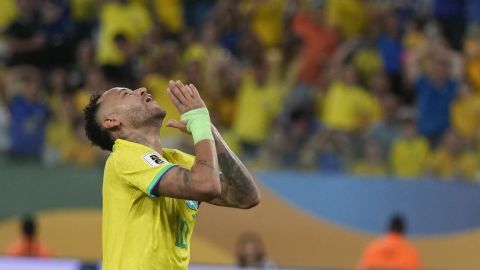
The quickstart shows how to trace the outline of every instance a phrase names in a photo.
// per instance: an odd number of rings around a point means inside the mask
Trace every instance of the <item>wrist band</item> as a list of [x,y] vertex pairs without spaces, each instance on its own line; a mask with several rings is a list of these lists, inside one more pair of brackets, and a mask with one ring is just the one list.
[[211,130],[211,126],[210,117],[207,108],[196,108],[198,109],[191,110],[181,115],[181,121],[186,122],[187,124],[187,129],[192,135],[195,144],[201,141],[206,139],[214,141],[213,135]]

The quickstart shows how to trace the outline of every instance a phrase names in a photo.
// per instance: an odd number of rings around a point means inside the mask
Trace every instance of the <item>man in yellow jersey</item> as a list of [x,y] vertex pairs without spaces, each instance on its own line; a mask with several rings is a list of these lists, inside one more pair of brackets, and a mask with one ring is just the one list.
[[166,114],[151,97],[143,87],[135,90],[119,87],[113,88],[100,95],[93,95],[85,111],[85,130],[92,143],[111,152],[105,167],[103,185],[103,222],[102,220],[103,270],[170,269],[187,269],[190,256],[190,239],[198,212],[200,201],[222,206],[241,208],[251,208],[259,203],[260,194],[252,176],[243,164],[229,148],[216,129],[212,126],[208,112],[195,86],[191,85],[184,85],[179,81],[171,81],[167,90],[169,96],[181,115],[181,121],[169,120],[166,125],[192,134],[195,145],[195,156],[188,155],[178,150],[162,148],[159,131]]

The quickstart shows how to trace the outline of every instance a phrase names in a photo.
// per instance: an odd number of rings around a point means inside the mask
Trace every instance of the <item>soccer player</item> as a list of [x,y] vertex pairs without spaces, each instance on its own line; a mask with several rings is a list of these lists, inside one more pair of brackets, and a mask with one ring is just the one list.
[[200,201],[216,205],[239,208],[251,208],[259,203],[260,194],[251,174],[240,160],[229,148],[211,122],[208,111],[196,88],[192,84],[184,85],[179,81],[171,81],[167,90],[169,96],[181,115],[181,121],[171,120],[166,125],[191,134],[195,145],[195,157],[174,149],[167,149],[162,147],[158,132],[167,113],[152,98],[143,87],[135,90],[119,87],[110,89],[101,95],[93,95],[85,111],[85,127],[88,138],[96,145],[111,152],[105,166],[103,185],[103,213],[102,222],[103,270],[166,269],[187,269],[190,256],[190,240],[198,212]]

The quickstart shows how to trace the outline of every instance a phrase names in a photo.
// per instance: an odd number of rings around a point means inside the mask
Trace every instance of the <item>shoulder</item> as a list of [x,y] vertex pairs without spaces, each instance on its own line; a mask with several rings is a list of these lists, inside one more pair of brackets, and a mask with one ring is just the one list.
[[110,164],[117,168],[121,168],[125,170],[137,169],[141,169],[149,167],[154,167],[162,164],[163,163],[168,163],[167,160],[163,159],[159,153],[154,150],[142,145],[125,141],[118,142],[118,139],[115,143],[113,152],[110,155],[107,161],[107,165]]
[[385,245],[385,240],[382,236],[382,238],[375,239],[366,246],[365,251],[366,254],[370,254],[378,252],[378,251],[383,249]]
[[409,253],[412,254],[416,255],[417,253],[417,251],[414,245],[407,240],[405,239],[403,242],[403,247],[404,251]]
[[164,148],[163,151],[163,155],[169,162],[177,164],[188,168],[192,167],[195,160],[195,156],[192,155],[181,151],[177,149],[170,149]]

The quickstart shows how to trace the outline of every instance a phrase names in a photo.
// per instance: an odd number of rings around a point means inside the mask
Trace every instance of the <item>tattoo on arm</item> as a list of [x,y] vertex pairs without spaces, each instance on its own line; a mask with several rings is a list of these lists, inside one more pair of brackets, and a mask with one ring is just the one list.
[[186,169],[182,168],[178,168],[178,169],[177,173],[179,177],[183,180],[184,185],[188,187],[190,186],[190,171]]
[[225,181],[230,185],[234,187],[240,192],[244,194],[250,193],[254,188],[249,178],[248,172],[238,164],[234,157],[228,153],[218,153],[218,159],[221,170],[225,177]]
[[244,202],[250,200],[253,195],[255,195],[255,185],[249,172],[237,157],[230,151],[218,153],[218,161],[222,174],[220,178],[222,186],[222,193],[220,197],[213,202],[215,204],[225,206],[235,207],[240,205]]

